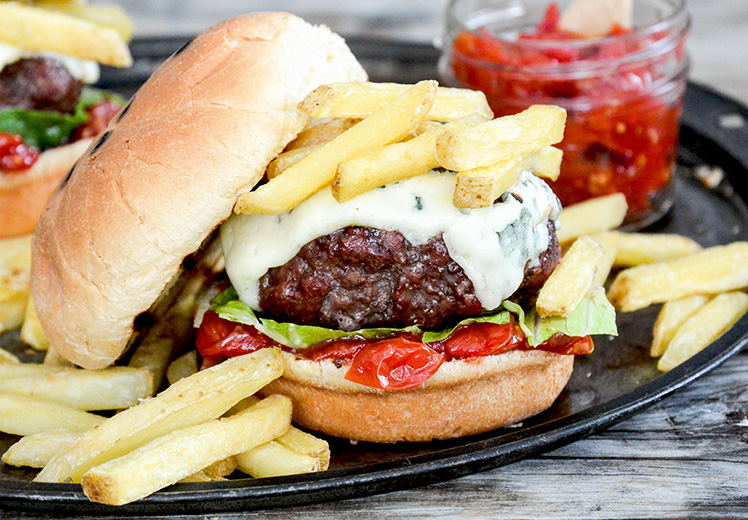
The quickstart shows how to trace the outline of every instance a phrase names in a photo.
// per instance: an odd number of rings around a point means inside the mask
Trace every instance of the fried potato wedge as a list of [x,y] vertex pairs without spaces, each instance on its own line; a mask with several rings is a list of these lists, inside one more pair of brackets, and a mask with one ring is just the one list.
[[263,349],[252,354],[236,357],[177,382],[155,397],[117,414],[94,430],[86,432],[66,450],[60,453],[47,464],[34,480],[42,482],[63,482],[69,478],[74,482],[79,482],[83,474],[93,467],[126,454],[147,443],[170,432],[208,421],[220,416],[240,400],[252,394],[283,373],[283,362],[278,352],[273,349]]
[[[338,118],[363,118],[405,93],[411,85],[388,83],[352,82],[342,82],[324,85],[317,88],[301,102],[298,108],[312,117],[317,118],[333,117]],[[493,118],[493,113],[488,104],[485,95],[481,92],[468,89],[438,87],[435,100],[428,116],[429,120],[444,122],[453,121],[477,113],[488,119]]]
[[651,357],[659,357],[663,355],[675,334],[684,322],[699,310],[709,301],[709,297],[702,295],[695,295],[665,302],[659,313],[653,329],[653,340],[650,351]]
[[41,52],[53,52],[85,60],[90,60],[118,67],[129,67],[132,63],[132,59],[128,46],[115,29],[98,25],[91,22],[68,14],[13,2],[0,2],[0,41],[32,51]]
[[589,236],[582,236],[574,242],[564,256],[561,262],[544,284],[539,292],[536,303],[536,308],[539,316],[543,317],[554,316],[568,317],[579,304],[584,296],[593,285],[596,271],[605,253],[603,247]]
[[246,410],[234,415],[179,429],[155,439],[127,454],[94,467],[83,475],[81,481],[84,493],[94,502],[115,505],[130,503],[177,482],[181,479],[198,471],[215,462],[264,444],[284,433],[290,425],[292,408],[290,399],[284,396],[272,395]]
[[584,235],[591,235],[616,228],[622,224],[628,207],[624,194],[617,193],[610,195],[596,198],[568,206],[563,209],[559,218],[558,238],[560,243],[564,244]]
[[2,461],[7,464],[18,467],[25,466],[35,468],[43,468],[46,463],[53,458],[55,454],[64,449],[79,437],[79,433],[61,429],[42,432],[25,436],[11,446],[2,456]]
[[734,324],[748,309],[748,295],[741,292],[728,292],[717,295],[687,319],[676,332],[663,355],[660,359],[657,366],[660,371],[668,371],[688,359],[710,344]]
[[[103,370],[87,370],[71,369],[55,371],[44,374],[6,379],[0,379],[0,392],[23,395],[61,404],[82,410],[116,410],[136,405],[140,400],[153,395],[153,376],[149,370],[126,367],[111,367]],[[24,365],[7,365],[6,368],[19,367]],[[44,365],[34,365],[44,369],[51,368]]]
[[458,172],[453,201],[454,206],[460,208],[470,208],[489,207],[518,180],[522,172],[530,171],[541,177],[555,179],[559,175],[562,156],[562,150],[548,146],[537,151],[524,156],[509,156],[489,166]]
[[727,245],[708,248],[687,256],[664,262],[636,266],[621,271],[616,277],[608,292],[608,298],[618,311],[629,312],[646,307],[654,303],[660,303],[698,294],[714,294],[748,287],[748,242],[737,242]]
[[463,171],[493,165],[508,156],[523,156],[562,141],[566,118],[566,111],[559,107],[548,105],[534,105],[519,114],[497,118],[467,129],[443,132],[437,141],[436,152],[439,165],[452,171]]
[[17,435],[29,435],[53,430],[62,429],[77,432],[83,432],[103,422],[106,418],[67,406],[21,395],[0,392],[0,431]]
[[383,106],[336,138],[320,147],[284,172],[258,188],[241,196],[234,209],[237,213],[251,214],[260,213],[274,215],[283,213],[294,207],[325,186],[331,183],[337,170],[339,163],[360,153],[398,141],[407,134],[413,132],[425,118],[433,104],[437,87],[435,81],[422,81],[412,87],[395,100]]

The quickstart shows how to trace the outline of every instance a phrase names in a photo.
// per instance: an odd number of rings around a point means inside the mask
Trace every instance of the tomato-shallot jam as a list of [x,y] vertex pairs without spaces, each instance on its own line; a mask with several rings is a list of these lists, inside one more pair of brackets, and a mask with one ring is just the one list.
[[446,338],[435,342],[423,343],[418,335],[407,332],[395,333],[382,338],[351,337],[323,342],[295,351],[282,346],[252,326],[226,320],[209,310],[205,315],[197,334],[196,346],[203,359],[203,369],[212,366],[227,358],[253,352],[262,348],[276,346],[295,353],[298,357],[314,361],[332,360],[339,368],[348,367],[345,378],[356,383],[383,390],[405,390],[417,387],[436,373],[443,363],[456,359],[467,359],[500,354],[514,350],[541,350],[564,355],[582,355],[591,353],[594,347],[590,337],[568,337],[558,333],[536,347],[530,347],[523,331],[513,317],[507,324],[475,323],[459,326]]
[[439,71],[445,83],[483,90],[496,116],[516,113],[534,104],[555,104],[568,110],[565,136],[560,146],[564,152],[560,178],[551,184],[564,206],[616,192],[625,194],[629,207],[626,222],[629,228],[639,228],[653,222],[668,210],[672,202],[672,178],[675,166],[681,108],[688,66],[684,45],[690,22],[682,0],[634,0],[633,30],[615,26],[604,37],[588,38],[561,30],[559,21],[570,0],[549,4],[549,0],[452,0],[447,11],[447,27]]

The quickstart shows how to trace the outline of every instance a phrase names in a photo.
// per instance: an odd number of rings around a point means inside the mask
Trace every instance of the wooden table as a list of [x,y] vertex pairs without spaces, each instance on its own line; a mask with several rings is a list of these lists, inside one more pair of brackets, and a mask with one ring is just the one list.
[[[614,426],[605,431],[543,455],[497,469],[425,487],[359,499],[295,508],[220,515],[219,519],[281,518],[285,519],[402,518],[460,518],[485,519],[520,518],[748,518],[748,351],[744,350],[721,367],[645,411]],[[748,48],[748,2],[741,0],[695,1],[688,2],[694,15],[694,29],[689,46],[694,60],[693,77],[748,104],[748,67],[745,53]],[[338,8],[347,12],[327,21],[335,29],[351,27],[375,35],[400,36],[408,21],[389,17],[361,2],[359,17],[347,3],[319,0],[316,15],[324,16]],[[236,1],[223,2],[220,7],[200,7],[198,2],[185,3],[196,12],[178,10],[186,20],[163,15],[160,26],[135,2],[123,2],[140,17],[149,34],[191,29],[245,9]],[[420,36],[438,33],[443,2],[422,1],[411,3]],[[309,16],[310,6],[297,2],[285,2],[283,8],[298,7],[297,12]],[[0,518],[48,518],[34,515],[3,514],[0,507]],[[175,9],[178,3],[157,2],[156,9]],[[263,2],[255,2],[252,9],[265,9]],[[404,9],[404,2],[392,3],[394,9]],[[192,518],[217,518],[212,515]]]

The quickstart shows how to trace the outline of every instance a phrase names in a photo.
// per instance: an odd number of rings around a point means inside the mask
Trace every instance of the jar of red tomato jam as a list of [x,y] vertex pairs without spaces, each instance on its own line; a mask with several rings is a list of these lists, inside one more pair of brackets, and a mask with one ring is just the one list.
[[483,90],[496,116],[516,113],[534,104],[555,104],[568,110],[565,138],[560,145],[564,152],[560,178],[551,185],[565,206],[616,192],[625,194],[629,207],[625,224],[630,228],[641,228],[662,216],[672,204],[671,182],[675,166],[681,107],[688,67],[684,43],[691,22],[682,0],[634,0],[631,26],[614,25],[602,35],[591,37],[564,31],[558,21],[572,0],[551,3],[547,0],[452,0],[448,7],[440,70],[443,83]]

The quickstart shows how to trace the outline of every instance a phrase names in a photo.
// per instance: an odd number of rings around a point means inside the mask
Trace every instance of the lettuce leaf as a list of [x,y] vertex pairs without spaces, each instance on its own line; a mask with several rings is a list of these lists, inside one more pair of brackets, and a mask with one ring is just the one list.
[[84,88],[79,99],[75,110],[72,114],[52,111],[38,111],[15,108],[0,110],[0,132],[4,132],[21,135],[26,144],[43,150],[55,147],[66,142],[74,130],[88,120],[87,109],[107,99],[124,106],[124,101],[118,96],[112,93],[92,88]]
[[448,337],[457,327],[471,323],[489,323],[504,324],[508,322],[511,314],[515,316],[527,336],[530,346],[536,346],[550,338],[554,333],[562,333],[573,337],[597,334],[617,334],[614,309],[605,296],[603,288],[599,287],[591,289],[581,303],[568,318],[539,318],[534,308],[526,312],[518,305],[511,302],[504,302],[498,311],[493,314],[470,318],[461,321],[454,327],[440,331],[423,331],[417,326],[402,328],[369,328],[348,332],[320,327],[286,323],[259,317],[255,313],[247,304],[239,300],[235,289],[229,288],[212,300],[211,307],[221,318],[253,326],[279,343],[292,348],[304,348],[319,342],[347,337],[358,337],[373,338],[399,332],[423,333],[422,340],[426,343],[439,341]]

